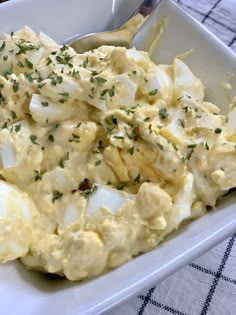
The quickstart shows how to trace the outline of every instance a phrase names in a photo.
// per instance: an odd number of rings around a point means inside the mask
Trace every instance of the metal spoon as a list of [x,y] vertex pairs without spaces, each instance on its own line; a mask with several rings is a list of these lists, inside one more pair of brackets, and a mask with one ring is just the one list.
[[144,0],[137,10],[133,14],[122,26],[117,29],[110,31],[101,32],[88,34],[78,38],[66,44],[70,46],[76,51],[81,53],[89,50],[97,48],[103,45],[118,46],[123,46],[129,49],[132,45],[132,41],[134,37],[137,32],[142,26],[146,20],[156,7],[161,0]]

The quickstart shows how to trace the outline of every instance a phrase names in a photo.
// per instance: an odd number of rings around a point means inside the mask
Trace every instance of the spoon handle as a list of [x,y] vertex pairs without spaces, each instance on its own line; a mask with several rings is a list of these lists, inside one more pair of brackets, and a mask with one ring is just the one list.
[[130,44],[130,46],[132,45],[132,41],[134,37],[138,31],[143,25],[149,16],[154,10],[161,1],[162,0],[144,0],[138,8],[130,17],[120,28],[118,32],[120,33],[120,37],[122,38],[122,37],[126,39]]
[[132,16],[132,17],[138,14],[140,14],[144,17],[146,17],[151,14],[158,4],[159,4],[160,0],[144,0],[138,8],[134,13]]

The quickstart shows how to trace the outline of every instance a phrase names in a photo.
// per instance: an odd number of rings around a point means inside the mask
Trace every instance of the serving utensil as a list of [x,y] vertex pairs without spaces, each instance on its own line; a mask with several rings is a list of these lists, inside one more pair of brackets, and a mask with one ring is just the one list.
[[118,28],[114,30],[102,32],[94,33],[87,34],[79,37],[75,36],[71,42],[65,43],[70,46],[80,53],[97,48],[103,45],[118,46],[122,46],[128,48],[132,47],[132,42],[134,37],[138,31],[143,25],[144,23],[160,2],[160,0],[144,0],[138,8],[125,23]]

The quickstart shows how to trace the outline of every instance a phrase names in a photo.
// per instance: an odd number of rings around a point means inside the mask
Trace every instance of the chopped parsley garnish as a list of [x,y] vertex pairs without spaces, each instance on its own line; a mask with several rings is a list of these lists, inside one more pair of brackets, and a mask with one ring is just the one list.
[[187,106],[186,106],[182,108],[185,112],[186,113],[187,113],[191,111],[191,107]]
[[69,93],[67,92],[62,92],[64,93],[60,93],[58,94],[66,98],[69,98]]
[[35,141],[37,140],[37,136],[33,135],[30,135],[30,139],[33,144],[39,144]]
[[94,98],[94,94],[95,88],[93,86],[91,89],[91,94],[90,92],[89,96],[92,100]]
[[107,80],[101,77],[97,76],[96,75],[95,79],[98,85],[102,87],[107,81]]
[[51,81],[51,85],[56,86],[57,84],[61,84],[63,82],[63,78],[62,76],[58,76],[56,73],[52,72],[49,76],[49,78]]
[[133,155],[134,151],[134,147],[132,147],[128,149],[128,153],[131,155]]
[[64,168],[64,160],[62,160],[59,162],[59,166],[62,168]]
[[33,69],[33,63],[29,60],[26,58],[25,57],[25,62],[27,66],[29,69]]
[[191,150],[188,154],[187,154],[185,159],[188,160],[190,160],[191,157],[193,152],[195,151],[192,149]]
[[51,133],[48,137],[48,139],[50,142],[54,142],[54,137]]
[[6,46],[6,41],[3,41],[3,42],[0,48],[0,52],[2,52]]
[[57,80],[58,84],[61,84],[63,81],[63,77],[61,76],[57,76]]
[[67,152],[65,158],[60,161],[59,164],[61,168],[64,168],[64,162],[67,160],[69,160],[69,152]]
[[21,127],[21,124],[15,126],[15,131],[16,133],[20,131]]
[[18,67],[23,68],[24,68],[24,64],[20,61],[17,62]]
[[139,129],[140,128],[136,127],[132,130],[131,134],[129,133],[128,132],[126,128],[125,127],[126,134],[128,138],[133,140],[136,141],[138,140],[139,133]]
[[16,45],[19,49],[19,50],[16,54],[16,55],[25,54],[26,54],[27,51],[38,50],[39,50],[39,46],[32,45],[32,44],[25,40],[22,39],[17,42],[19,43],[16,43]]
[[12,119],[16,119],[17,117],[16,113],[15,112],[11,110],[10,112]]
[[79,128],[81,126],[82,122],[79,122],[76,126],[75,128]]
[[67,65],[72,68],[73,66],[72,62],[71,64],[70,62],[73,57],[74,56],[70,56],[67,51],[66,53],[65,51],[65,53],[56,56],[56,59],[59,64],[62,64]]
[[215,131],[216,134],[220,134],[222,131],[222,129],[218,128],[216,128]]
[[102,91],[101,94],[101,98],[102,98],[108,93],[109,89],[106,89]]
[[154,96],[158,93],[158,89],[155,89],[149,92],[149,96]]
[[101,160],[97,160],[95,163],[95,167],[96,167],[100,165],[101,165],[102,160],[101,162]]
[[135,111],[140,105],[141,104],[137,104],[135,105],[134,105],[127,109],[125,109],[125,111],[129,116],[129,114],[133,114]]
[[205,146],[206,150],[210,151],[209,150],[209,146],[207,142],[206,141]]
[[88,194],[88,196],[90,196],[94,194],[97,190],[99,186],[95,184],[94,183]]
[[157,146],[160,150],[164,151],[164,148],[162,144],[158,143],[157,142]]
[[43,84],[39,84],[37,85],[38,89],[41,89],[44,85],[45,87],[46,83],[41,83]]
[[58,123],[54,125],[53,130],[53,131],[57,130],[60,124]]
[[87,67],[89,60],[88,62],[88,57],[86,57],[86,58],[83,62],[81,66],[85,68]]
[[63,195],[61,192],[57,191],[53,191],[52,194],[52,201],[53,203],[57,200],[61,198]]
[[169,114],[168,113],[166,108],[161,108],[159,111],[159,116],[163,119],[167,118]]
[[15,79],[11,82],[13,82],[13,86],[11,87],[13,87],[13,91],[16,93],[19,89],[19,84]]
[[52,63],[52,59],[49,57],[47,57],[47,65],[46,63],[47,66],[51,64]]
[[81,79],[80,72],[75,70],[73,70],[72,73],[72,77],[80,80]]
[[183,119],[178,119],[178,120],[180,123],[182,128],[185,128],[185,120]]
[[50,104],[47,102],[41,102],[41,105],[44,107],[46,107]]
[[62,45],[64,46],[59,49],[63,52],[69,49],[69,46],[67,45]]
[[41,175],[40,171],[36,170],[34,170],[35,176],[35,181],[41,180],[42,179],[42,175]]
[[32,83],[35,79],[32,75],[32,73],[29,73],[25,72],[24,75],[27,80]]
[[115,94],[115,90],[114,85],[109,91],[108,93],[110,97],[113,97]]
[[80,141],[80,136],[76,135],[77,134],[72,133],[72,138],[68,140],[70,141],[68,142],[74,142],[79,143]]

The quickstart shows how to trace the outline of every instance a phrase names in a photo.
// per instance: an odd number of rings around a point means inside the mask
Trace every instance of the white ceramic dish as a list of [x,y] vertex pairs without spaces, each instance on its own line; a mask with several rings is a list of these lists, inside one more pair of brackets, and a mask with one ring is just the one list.
[[[1,313],[11,315],[33,314],[38,315],[59,315],[98,314],[138,292],[145,287],[162,280],[232,234],[236,231],[236,195],[234,194],[219,203],[216,210],[210,212],[205,216],[181,229],[177,235],[159,246],[158,248],[133,260],[119,268],[95,279],[82,283],[70,283],[64,280],[51,280],[37,273],[26,271],[20,263],[12,263],[0,266],[0,291]],[[219,87],[219,83],[226,78],[230,79],[235,93],[236,85],[236,57],[231,51],[169,0],[164,0],[150,21],[146,24],[140,34],[135,40],[137,48],[145,47],[144,39],[148,36],[152,21],[162,16],[168,16],[169,20],[165,35],[161,40],[153,55],[153,59],[159,62],[170,62],[175,54],[194,48],[195,53],[186,60],[193,70],[203,81],[206,87],[207,97],[217,103],[223,110],[228,102],[228,95]],[[9,32],[20,28],[26,24],[32,27],[36,31],[42,30],[57,41],[62,42],[78,32],[83,33],[104,29],[124,21],[142,0],[112,0],[87,1],[77,0],[58,1],[54,0],[13,0],[8,3],[0,5],[0,32]],[[113,17],[117,11],[119,13],[114,24]]]

